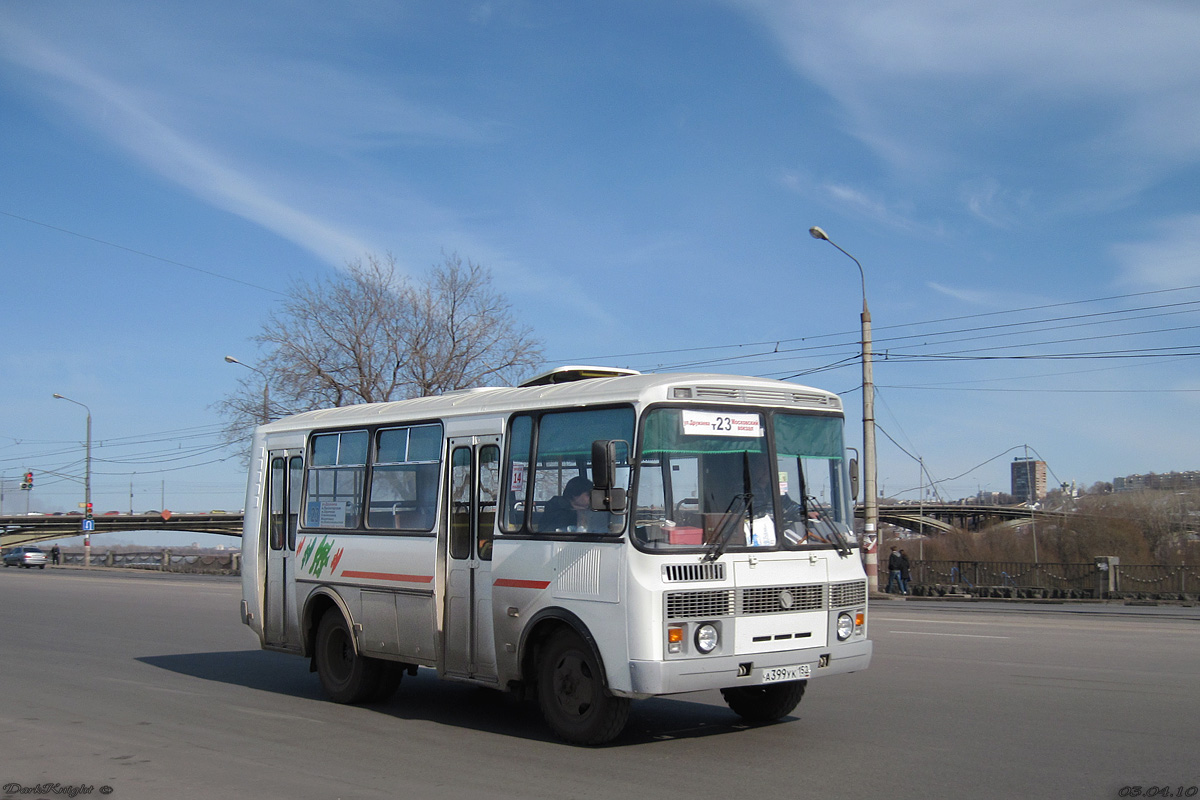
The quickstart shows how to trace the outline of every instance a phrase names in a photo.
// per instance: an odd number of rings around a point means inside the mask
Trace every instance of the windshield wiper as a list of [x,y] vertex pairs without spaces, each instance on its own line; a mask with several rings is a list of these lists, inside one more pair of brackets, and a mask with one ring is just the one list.
[[852,551],[852,546],[846,536],[829,516],[825,508],[821,505],[812,496],[804,495],[805,509],[815,509],[819,523],[823,523],[824,529],[830,532],[835,541],[831,542],[841,556],[849,556]]
[[702,559],[702,563],[715,561],[723,554],[733,534],[746,518],[746,513],[753,500],[753,495],[750,491],[733,496],[726,510],[722,516],[721,522],[712,541],[706,545],[705,554]]

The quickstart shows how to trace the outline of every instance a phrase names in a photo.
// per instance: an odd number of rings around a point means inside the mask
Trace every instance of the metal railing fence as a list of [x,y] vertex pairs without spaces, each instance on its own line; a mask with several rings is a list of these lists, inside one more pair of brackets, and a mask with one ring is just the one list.
[[960,561],[915,561],[911,567],[911,593],[921,595],[964,593],[995,597],[1145,597],[1149,599],[1195,599],[1200,593],[1200,567],[1188,565],[1113,565],[1111,573],[1096,562],[1059,564],[1006,561]]

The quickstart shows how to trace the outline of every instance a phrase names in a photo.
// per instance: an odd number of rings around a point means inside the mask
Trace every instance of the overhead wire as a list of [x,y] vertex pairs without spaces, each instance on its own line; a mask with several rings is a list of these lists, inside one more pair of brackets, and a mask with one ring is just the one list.
[[286,293],[216,272],[198,267],[175,260],[61,227],[9,212],[0,210],[1,215],[62,233],[174,266],[219,279],[285,297]]

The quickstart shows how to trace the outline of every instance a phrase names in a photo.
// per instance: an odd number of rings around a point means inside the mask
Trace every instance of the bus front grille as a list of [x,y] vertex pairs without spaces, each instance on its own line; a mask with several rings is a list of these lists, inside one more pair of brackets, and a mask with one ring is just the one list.
[[822,584],[760,587],[750,587],[741,590],[741,600],[740,613],[749,615],[819,610],[823,608],[824,593]]
[[861,605],[866,602],[866,583],[862,580],[842,583],[831,584],[830,589],[831,597],[830,602],[831,608],[835,608]]
[[[704,591],[674,592],[666,594],[666,614],[668,620],[707,618],[729,616],[734,614],[751,615],[813,611],[825,609],[824,585],[820,584],[805,585],[749,587],[738,590],[728,589]],[[847,593],[843,591],[841,597],[844,602]],[[860,587],[865,585],[858,581]]]
[[666,613],[669,620],[727,616],[733,614],[734,604],[734,589],[721,590],[667,593],[666,598]]

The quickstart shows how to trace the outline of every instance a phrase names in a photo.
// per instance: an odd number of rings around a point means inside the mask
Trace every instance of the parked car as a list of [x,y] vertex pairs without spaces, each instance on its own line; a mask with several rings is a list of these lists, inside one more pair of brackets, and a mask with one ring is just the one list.
[[20,546],[11,549],[3,555],[3,562],[5,567],[16,565],[27,568],[38,567],[44,570],[47,560],[45,553],[40,548],[29,546]]

